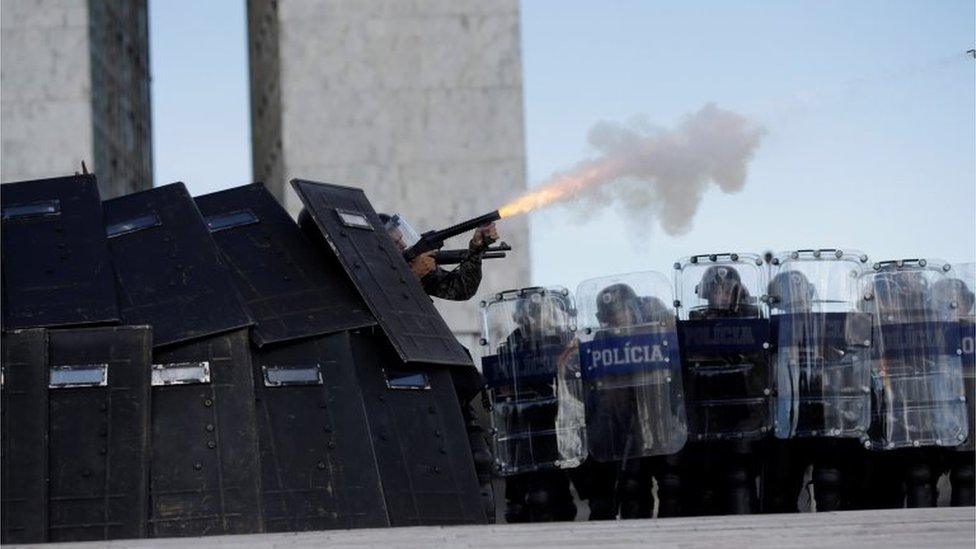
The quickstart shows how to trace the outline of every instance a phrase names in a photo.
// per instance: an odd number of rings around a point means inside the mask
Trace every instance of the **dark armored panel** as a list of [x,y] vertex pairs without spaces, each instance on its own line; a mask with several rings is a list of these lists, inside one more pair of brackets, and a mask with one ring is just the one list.
[[145,537],[146,522],[148,443],[151,331],[147,325],[53,330],[48,332],[49,348],[49,541],[56,542]]
[[471,366],[471,359],[455,338],[402,258],[401,253],[386,233],[370,203],[361,189],[297,180],[293,180],[292,185],[303,202],[309,219],[304,221],[303,229],[314,234],[318,233],[333,251],[403,362]]
[[365,333],[352,334],[352,348],[364,399],[391,526],[484,523],[486,519],[465,426],[448,368],[436,365],[412,364],[405,367],[382,335]]
[[158,347],[215,334],[249,325],[250,321],[239,301],[232,279],[193,200],[182,183],[175,183],[104,202],[106,232],[116,273],[122,318],[128,324],[149,324],[153,326],[154,347]]
[[33,543],[47,541],[47,487],[46,483],[48,442],[47,343],[45,329],[33,329],[4,332],[2,336],[2,388],[0,392],[0,415],[2,419],[0,434],[0,462],[2,490],[0,494],[0,543]]
[[354,367],[348,332],[290,343],[270,345],[254,351],[255,398],[258,420],[262,474],[262,504],[266,530],[274,532],[390,526],[361,392]]
[[316,248],[262,184],[257,183],[199,197],[195,199],[221,252],[234,276],[245,305],[255,322],[251,337],[258,346],[371,325],[376,323],[335,257]]
[[44,327],[113,322],[119,319],[111,265],[102,222],[102,208],[94,175],[75,176],[7,184],[0,187],[2,214],[3,327],[8,330],[29,327]]
[[251,365],[247,331],[242,329],[155,351],[152,368],[153,384],[152,395],[150,513],[149,536],[156,537],[251,533],[261,531],[260,492],[260,476]]

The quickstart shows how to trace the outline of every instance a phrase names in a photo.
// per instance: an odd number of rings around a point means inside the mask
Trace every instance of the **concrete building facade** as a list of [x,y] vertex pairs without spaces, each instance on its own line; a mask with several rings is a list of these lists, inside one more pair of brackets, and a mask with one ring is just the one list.
[[2,129],[2,152],[0,156],[0,181],[9,182],[70,174],[80,170],[82,160],[97,175],[103,199],[151,187],[152,173],[147,0],[3,0],[0,4],[0,125]]
[[[525,160],[518,0],[248,0],[248,12],[254,177],[266,183],[294,215],[301,207],[286,181],[296,177],[363,187],[379,211],[403,213],[419,231],[439,228],[495,209],[525,190]],[[516,249],[505,259],[486,262],[481,294],[523,286],[529,281],[528,225],[523,217],[500,221],[502,237]],[[434,300],[462,341],[474,345],[479,330],[477,299],[461,304]],[[467,235],[451,244],[465,247]]]

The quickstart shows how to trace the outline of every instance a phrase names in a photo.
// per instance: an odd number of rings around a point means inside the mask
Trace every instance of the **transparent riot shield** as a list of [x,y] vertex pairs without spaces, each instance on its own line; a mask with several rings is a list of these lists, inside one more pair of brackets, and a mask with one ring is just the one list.
[[683,446],[687,435],[678,343],[671,288],[665,276],[655,272],[642,272],[587,280],[576,290],[579,313],[579,360],[583,384],[589,454],[598,461],[611,461],[677,453]]
[[492,436],[497,470],[504,476],[551,468],[570,468],[578,466],[586,456],[583,407],[580,396],[580,376],[575,341],[575,311],[569,291],[564,288],[546,288],[536,287],[503,292],[482,303],[483,333],[482,343],[485,353],[482,358],[482,367],[491,403]]
[[957,446],[966,440],[968,430],[962,371],[958,305],[950,292],[942,291],[950,284],[948,264],[936,260],[912,259],[877,263],[860,277],[861,309],[874,315],[874,335],[871,355],[873,403],[869,447],[879,449],[928,446]]
[[675,280],[687,407],[689,435],[693,440],[727,440],[760,438],[773,428],[771,399],[773,384],[772,370],[769,365],[769,352],[772,342],[764,301],[767,275],[762,259],[756,254],[721,253],[692,256],[677,262]]
[[773,359],[776,378],[775,433],[778,438],[809,437],[864,438],[870,423],[870,375],[869,350],[871,342],[871,315],[858,310],[859,300],[858,278],[868,257],[860,252],[848,250],[821,249],[785,252],[773,257],[767,299],[776,344]]
[[976,348],[976,310],[974,296],[976,289],[976,264],[972,263],[955,264],[950,271],[951,279],[945,287],[950,293],[949,299],[955,301],[959,312],[960,340],[962,372],[969,424],[967,440],[956,449],[971,452],[976,448]]

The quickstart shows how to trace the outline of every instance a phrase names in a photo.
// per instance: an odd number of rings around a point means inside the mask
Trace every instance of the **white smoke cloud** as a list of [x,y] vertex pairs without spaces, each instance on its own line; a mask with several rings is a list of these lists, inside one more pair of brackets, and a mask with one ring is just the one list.
[[705,193],[713,186],[726,193],[739,192],[746,183],[749,164],[765,133],[764,128],[743,116],[707,103],[698,111],[685,117],[672,129],[655,129],[640,120],[627,126],[606,121],[595,124],[588,133],[588,142],[599,153],[597,157],[580,162],[569,170],[553,174],[541,188],[564,186],[570,181],[574,190],[557,200],[576,204],[582,213],[591,214],[594,208],[615,207],[633,228],[645,232],[658,225],[669,235],[685,235],[692,227],[695,214]]

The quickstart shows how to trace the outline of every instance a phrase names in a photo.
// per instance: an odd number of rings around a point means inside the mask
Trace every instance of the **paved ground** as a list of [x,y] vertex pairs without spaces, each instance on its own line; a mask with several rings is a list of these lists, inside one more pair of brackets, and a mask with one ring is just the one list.
[[135,540],[106,543],[66,544],[57,547],[136,547],[248,549],[254,548],[370,547],[468,547],[480,549],[500,547],[635,547],[642,546],[691,548],[736,547],[776,548],[793,547],[827,547],[842,546],[853,549],[910,547],[915,549],[976,546],[976,509],[971,508],[949,508],[730,517],[721,517],[540,524],[448,527],[420,527],[389,529],[355,530],[181,539]]

